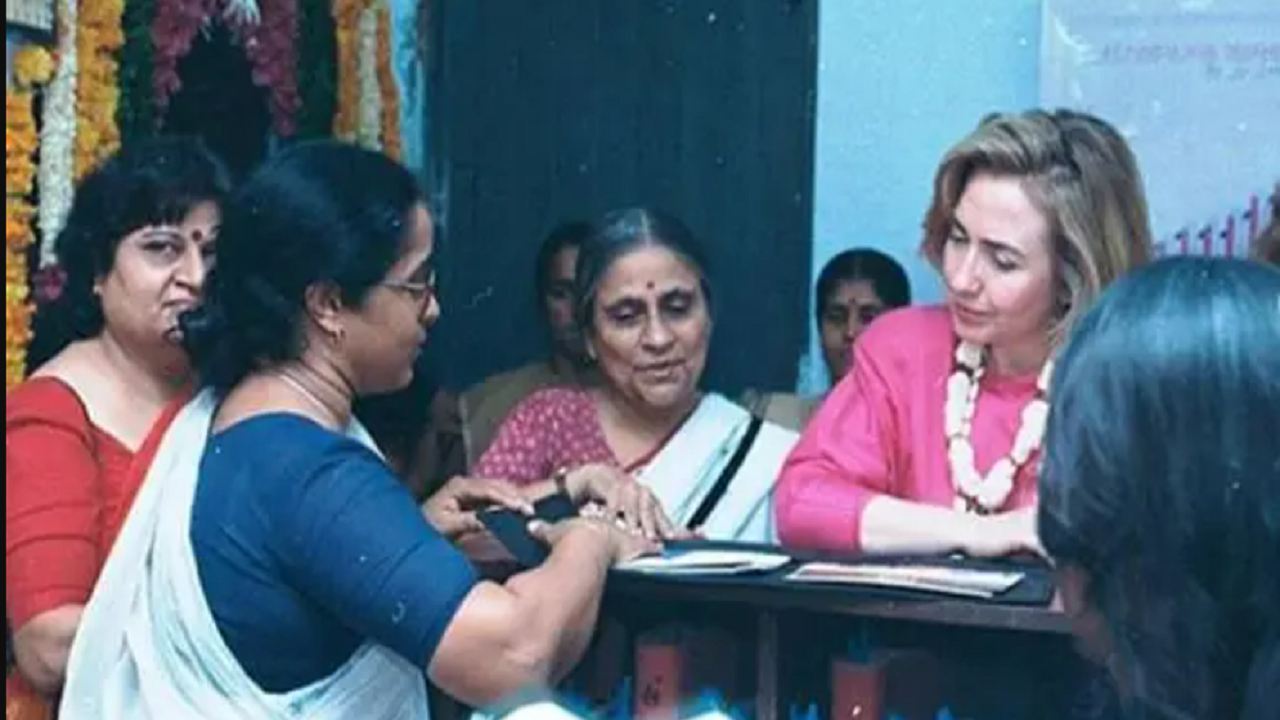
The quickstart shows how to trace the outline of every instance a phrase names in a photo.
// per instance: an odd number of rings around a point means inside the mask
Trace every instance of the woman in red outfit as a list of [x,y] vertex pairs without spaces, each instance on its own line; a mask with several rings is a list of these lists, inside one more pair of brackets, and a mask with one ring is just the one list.
[[32,376],[6,396],[6,611],[14,630],[13,645],[17,668],[6,684],[6,706],[33,701],[32,695],[54,696],[62,685],[67,658],[82,610],[164,431],[187,395],[191,372],[180,342],[177,316],[197,303],[218,229],[219,203],[229,186],[224,169],[198,140],[183,138],[155,138],[129,146],[87,177],[78,189],[66,225],[57,239],[57,253],[67,276],[62,293],[37,317]]

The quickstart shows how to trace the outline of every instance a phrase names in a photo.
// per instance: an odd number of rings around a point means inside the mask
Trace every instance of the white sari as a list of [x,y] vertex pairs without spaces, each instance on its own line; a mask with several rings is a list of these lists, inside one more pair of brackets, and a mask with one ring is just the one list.
[[[190,539],[191,512],[200,462],[211,428],[216,400],[207,390],[185,407],[168,430],[83,615],[71,651],[59,718],[63,720],[280,720],[300,718],[311,720],[429,720],[424,671],[379,645],[365,644],[333,675],[287,694],[264,693],[244,672],[223,641],[202,592]],[[349,434],[372,447],[371,438],[356,424]]]
[[[672,520],[682,526],[687,525],[710,492],[737,449],[750,424],[751,416],[745,409],[717,394],[707,394],[677,433],[636,478],[653,491]],[[763,422],[748,453],[700,530],[709,539],[776,544],[778,540],[773,513],[773,490],[782,465],[798,438],[797,434],[772,423]]]

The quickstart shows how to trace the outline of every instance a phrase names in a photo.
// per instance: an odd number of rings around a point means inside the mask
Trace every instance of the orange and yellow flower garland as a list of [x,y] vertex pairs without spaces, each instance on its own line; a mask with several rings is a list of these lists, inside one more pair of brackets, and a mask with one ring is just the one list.
[[78,180],[117,150],[121,141],[116,121],[116,113],[119,100],[117,51],[125,44],[122,26],[123,0],[94,0],[81,4],[78,11],[76,40],[78,69],[77,88],[77,121],[74,163],[74,176]]
[[392,68],[391,28],[392,20],[390,7],[384,2],[378,10],[377,43],[377,74],[381,98],[381,140],[383,152],[393,159],[400,161],[403,154],[400,127],[400,107],[398,86]]
[[27,254],[34,240],[32,225],[35,209],[30,200],[36,174],[36,167],[33,157],[38,147],[39,139],[33,108],[34,86],[48,82],[54,71],[54,61],[45,49],[33,46],[20,50],[14,61],[14,87],[6,89],[6,202],[5,273],[6,391],[21,381],[24,375],[27,349],[31,335],[31,306]]
[[[398,161],[402,156],[399,91],[392,67],[392,18],[389,5],[382,0],[333,0],[332,11],[335,25],[337,52],[337,99],[333,127],[334,137],[376,147]],[[376,12],[376,41],[373,58],[366,56],[362,22],[368,12]],[[368,70],[368,62],[376,67],[376,96],[368,95],[367,78],[361,70]],[[377,126],[371,129],[361,118],[361,111],[371,112],[375,103],[377,107]]]
[[337,100],[333,128],[333,133],[336,138],[347,141],[355,141],[359,120],[360,89],[359,68],[359,23],[361,14],[365,8],[371,4],[371,0],[333,0],[332,10],[337,44],[336,52],[337,72]]

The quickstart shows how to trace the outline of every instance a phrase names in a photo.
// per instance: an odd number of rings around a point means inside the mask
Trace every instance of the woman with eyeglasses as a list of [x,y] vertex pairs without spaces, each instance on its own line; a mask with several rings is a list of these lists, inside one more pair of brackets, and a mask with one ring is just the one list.
[[649,541],[599,520],[581,519],[530,528],[551,547],[547,562],[502,584],[482,581],[454,543],[480,531],[477,508],[495,504],[527,512],[534,499],[562,491],[577,501],[604,500],[599,486],[567,480],[518,489],[501,481],[453,480],[419,507],[351,415],[355,397],[395,390],[409,384],[420,348],[440,312],[432,282],[433,234],[428,209],[409,172],[380,154],[337,143],[298,144],[265,164],[225,206],[219,262],[202,309],[183,318],[187,340],[207,388],[180,413],[166,437],[87,612],[71,659],[61,711],[65,720],[204,718],[418,719],[428,717],[426,682],[470,705],[484,706],[560,680],[580,658],[591,636],[608,568],[654,548]]
[[826,399],[783,468],[777,491],[778,528],[783,542],[792,546],[891,553],[965,553],[988,556],[1035,551],[1036,466],[1050,397],[1046,389],[1055,349],[1105,286],[1150,256],[1150,239],[1145,198],[1135,160],[1121,136],[1104,121],[1075,111],[1033,111],[989,117],[945,156],[936,174],[922,249],[944,278],[946,305],[901,309],[881,316],[854,343],[851,370]]

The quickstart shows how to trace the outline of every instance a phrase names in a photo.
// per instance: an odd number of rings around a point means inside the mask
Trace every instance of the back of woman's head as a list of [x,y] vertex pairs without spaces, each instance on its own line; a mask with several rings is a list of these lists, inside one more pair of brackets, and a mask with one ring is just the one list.
[[1051,336],[1060,343],[1103,288],[1132,268],[1150,259],[1151,237],[1144,187],[1134,155],[1121,135],[1105,121],[1082,112],[1032,110],[1027,112],[991,115],[946,154],[935,175],[933,200],[926,216],[922,253],[940,268],[943,245],[953,223],[955,210],[969,180],[978,173],[1022,178],[1025,191],[1049,223],[1055,266],[1056,315]]
[[349,307],[359,307],[370,290],[382,281],[401,253],[410,225],[411,211],[424,200],[410,172],[384,155],[338,142],[324,141],[295,145],[267,161],[226,203],[223,214],[217,265],[206,286],[206,298],[202,308],[184,318],[184,335],[203,381],[222,391],[233,386],[256,368],[298,358],[304,349],[307,289],[315,285],[332,285]]
[[1043,545],[1059,565],[1084,571],[1087,605],[1104,619],[1113,670],[1140,710],[1138,717],[1222,720],[1273,718],[1280,701],[1280,446],[1275,435],[1280,416],[1280,270],[1242,260],[1179,258],[1160,261],[1116,283],[1079,325],[1057,362],[1040,484],[1040,532]]
[[65,278],[59,296],[41,307],[35,322],[35,335],[28,359],[30,368],[38,367],[71,342],[95,336],[103,330],[104,322],[101,305],[94,289],[97,282],[111,272],[120,243],[133,232],[151,226],[180,224],[197,206],[207,202],[222,203],[231,185],[224,167],[196,137],[159,136],[131,142],[87,175],[77,187],[66,222],[55,241],[55,250]]
[[594,323],[593,313],[597,291],[605,276],[616,261],[634,251],[646,247],[662,247],[683,260],[700,278],[702,291],[710,308],[712,299],[705,255],[694,235],[679,219],[655,210],[640,208],[628,208],[607,213],[594,227],[582,243],[575,272],[575,297],[578,304],[577,320],[583,331],[590,330]]

